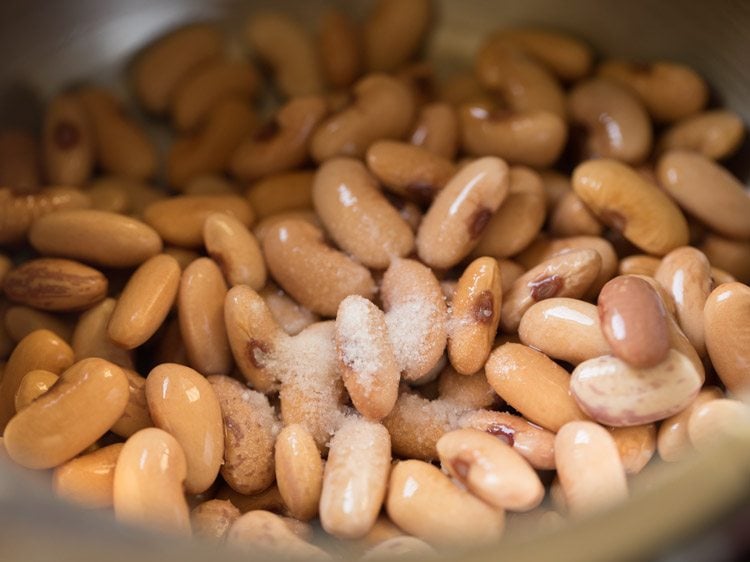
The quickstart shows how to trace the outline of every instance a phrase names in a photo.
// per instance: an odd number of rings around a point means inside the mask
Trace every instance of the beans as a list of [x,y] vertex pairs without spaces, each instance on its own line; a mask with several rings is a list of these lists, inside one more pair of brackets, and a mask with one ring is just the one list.
[[627,475],[637,474],[648,464],[656,450],[656,427],[654,423],[627,427],[609,428],[610,434],[614,440],[619,452],[623,467]]
[[135,271],[126,285],[112,313],[108,326],[107,333],[112,340],[124,348],[133,349],[144,343],[154,334],[164,321],[175,300],[180,283],[180,266],[173,257],[163,254],[151,258]]
[[317,212],[330,235],[340,248],[351,254],[366,266],[381,269],[388,267],[392,257],[404,257],[413,250],[414,239],[411,229],[380,192],[375,181],[363,164],[353,159],[336,158],[326,161],[317,172],[313,187],[313,202]]
[[371,74],[358,81],[353,90],[353,104],[347,106],[339,112],[323,121],[311,138],[310,153],[316,161],[321,162],[335,156],[363,157],[371,144],[380,139],[398,139],[404,137],[410,129],[415,113],[415,106],[412,94],[401,81],[382,74]]
[[145,389],[146,383],[146,379],[142,377],[137,373],[128,369],[122,369],[128,380],[129,398],[124,413],[115,423],[110,430],[119,436],[127,438],[140,430],[154,425],[148,407]]
[[582,235],[599,236],[602,232],[603,226],[575,193],[570,192],[563,196],[554,209],[550,221],[550,233],[560,237]]
[[500,157],[511,163],[539,167],[548,166],[555,162],[561,154],[567,139],[567,128],[564,120],[557,114],[550,111],[536,110],[517,110],[493,109],[490,105],[473,103],[461,105],[457,111],[460,125],[461,145],[469,154],[480,156],[490,155]]
[[620,261],[618,272],[621,275],[641,275],[653,277],[662,261],[658,258],[642,254],[638,254],[636,255],[628,256]]
[[747,218],[750,213],[750,196],[745,192],[744,185],[727,171],[706,157],[688,150],[673,150],[663,155],[659,161],[657,171],[660,184],[686,211],[700,220],[719,233],[732,238],[745,240],[750,238],[750,227]]
[[183,485],[187,472],[187,464],[184,453],[178,441],[167,432],[156,428],[147,428],[136,433],[127,440],[120,453],[115,470],[113,492],[115,514],[118,520],[157,529],[164,532],[187,535],[191,532],[188,506],[184,496]]
[[41,184],[41,166],[39,160],[39,155],[35,137],[29,131],[18,129],[0,130],[0,185],[9,187],[14,194],[27,194],[36,192]]
[[524,313],[519,324],[518,333],[522,343],[528,346],[539,350],[550,357],[576,365],[590,359],[611,353],[611,349],[602,331],[597,307],[581,300],[566,298],[552,298],[535,303]]
[[580,249],[561,254],[541,263],[528,271],[516,280],[504,298],[501,320],[502,331],[511,333],[517,331],[523,314],[535,303],[549,298],[558,297],[578,298],[584,295],[599,273],[601,266],[601,256],[593,249]]
[[320,320],[318,316],[301,306],[288,296],[283,291],[273,284],[267,284],[259,294],[263,299],[270,310],[273,317],[283,330],[290,335],[295,335],[310,325]]
[[219,212],[228,214],[233,216],[246,226],[251,226],[253,219],[253,211],[243,198],[232,195],[216,195],[212,196],[180,196],[151,203],[144,211],[144,221],[153,227],[167,243],[186,248],[197,248],[203,243],[203,229],[205,221],[211,214]]
[[588,136],[584,143],[583,154],[589,158],[611,158],[629,164],[638,164],[646,158],[652,146],[652,137],[651,124],[645,109],[638,99],[626,89],[615,82],[600,78],[593,78],[578,85],[570,93],[568,99],[568,107],[572,120],[586,129]]
[[322,74],[312,40],[303,27],[289,17],[279,12],[265,12],[254,16],[246,23],[244,31],[245,39],[259,57],[272,69],[275,83],[282,94],[288,97],[311,95],[321,93],[323,89]]
[[592,422],[584,421],[576,421],[562,426],[555,439],[555,458],[558,472],[567,507],[573,515],[584,515],[602,509],[626,498],[628,494],[625,472],[614,440],[605,429]]
[[455,110],[448,103],[437,102],[424,105],[418,110],[416,121],[409,140],[413,144],[424,148],[444,158],[453,159],[458,149],[459,124]]
[[659,61],[648,64],[636,63],[615,59],[604,63],[598,68],[598,73],[613,80],[634,91],[641,99],[654,119],[661,122],[672,122],[700,111],[708,102],[708,88],[705,82],[696,72],[684,65],[667,61]]
[[688,432],[688,422],[693,412],[702,405],[710,401],[723,398],[723,393],[718,387],[705,386],[686,408],[663,421],[658,430],[657,445],[660,458],[667,462],[675,462],[685,457],[693,449]]
[[210,487],[219,471],[224,451],[224,440],[220,405],[213,388],[204,377],[197,372],[185,366],[174,364],[162,364],[152,370],[146,380],[145,392],[149,410],[156,426],[168,432],[175,437],[184,452],[187,464],[186,489],[187,493],[201,493]]
[[283,289],[297,301],[312,311],[323,316],[334,316],[341,301],[348,295],[355,294],[368,298],[374,294],[375,288],[370,271],[344,254],[333,249],[324,242],[322,231],[311,225],[299,220],[283,220],[273,225],[263,239],[263,249],[270,273]]
[[750,280],[750,242],[732,240],[709,233],[698,247],[706,256],[713,265],[726,271],[733,276],[739,281],[747,284]]
[[108,336],[108,327],[117,302],[113,299],[105,299],[95,306],[81,314],[74,330],[71,343],[77,360],[89,357],[100,357],[125,368],[132,369],[134,365],[132,352],[122,348],[113,342]]
[[226,98],[252,98],[258,89],[260,80],[254,67],[243,61],[210,59],[191,71],[178,85],[170,101],[170,111],[175,128],[181,131],[195,129],[205,121],[213,108]]
[[496,402],[497,396],[489,384],[483,371],[478,372],[472,375],[460,375],[450,364],[441,372],[437,380],[439,399],[469,408],[487,408],[493,406]]
[[396,464],[391,473],[386,504],[387,513],[399,527],[431,544],[486,543],[500,539],[504,526],[504,512],[491,507],[455,485],[437,468],[425,462],[414,460],[406,460]]
[[506,343],[493,351],[485,367],[488,381],[498,395],[530,421],[555,432],[567,422],[586,418],[580,410],[571,396],[569,388],[569,376],[564,370],[543,354],[523,345],[512,343]]
[[575,169],[573,175],[573,187],[576,193],[597,216],[601,221],[622,233],[625,238],[641,249],[651,254],[662,256],[674,249],[687,243],[688,239],[687,223],[679,209],[661,192],[655,186],[644,180],[632,169],[613,160],[603,159],[585,162]]
[[43,310],[54,311],[70,311],[83,309],[103,299],[106,295],[108,285],[107,278],[99,271],[72,260],[48,258],[40,258],[28,261],[8,272],[5,277],[3,287],[6,295],[10,300]]
[[[106,267],[131,267],[140,264],[161,251],[162,243],[158,233],[146,224],[138,220],[115,213],[88,209],[61,210],[39,218],[34,223],[29,232],[29,239],[33,247],[43,255],[76,259]],[[92,245],[90,240],[97,240],[98,244]]]
[[598,300],[598,308],[603,334],[612,350],[613,354],[635,368],[645,368],[654,367],[666,359],[670,346],[668,325],[666,316],[667,312],[658,294],[646,281],[633,276],[620,276],[610,281],[603,287]]
[[46,329],[58,335],[65,341],[71,341],[72,329],[69,322],[51,313],[44,312],[25,306],[12,306],[5,311],[4,320],[4,327],[12,340],[17,343],[33,331],[40,329]]
[[253,180],[271,174],[291,170],[304,164],[308,159],[308,144],[312,133],[328,112],[324,98],[311,96],[292,99],[279,109],[272,119],[239,144],[232,154],[229,164],[232,173],[238,178],[244,181]]
[[[374,523],[380,510],[386,493],[391,457],[391,444],[388,432],[382,425],[356,418],[343,423],[331,441],[328,459],[326,464],[320,502],[320,517],[323,528],[329,533],[341,538],[357,538],[366,534]],[[354,505],[350,500],[354,497],[358,498]]]
[[267,488],[273,483],[274,474],[273,449],[276,436],[280,429],[274,410],[270,405],[267,398],[261,393],[247,389],[242,383],[223,375],[213,375],[208,378],[220,406],[224,433],[221,473],[225,481],[235,490],[243,494],[255,494]]
[[180,330],[191,365],[204,374],[225,374],[230,372],[232,365],[232,358],[225,325],[223,308],[228,289],[218,266],[210,258],[200,258],[190,264],[183,273],[181,280],[177,299],[179,311]]
[[240,517],[240,511],[227,500],[220,500],[214,499],[202,503],[191,511],[191,516],[192,530],[194,535],[209,539],[219,540],[223,540],[232,524]]
[[[363,39],[366,64],[370,70],[381,71],[394,71],[413,57],[423,42],[432,19],[432,6],[428,0],[416,0],[406,3],[395,0],[379,0],[365,22]],[[384,41],[385,36],[388,40]]]
[[379,420],[386,416],[391,410],[397,399],[400,376],[400,370],[391,343],[384,313],[369,301],[361,297],[353,295],[343,300],[336,314],[336,345],[339,371],[355,408],[368,419]]
[[395,558],[407,556],[428,555],[433,555],[437,552],[433,548],[423,541],[414,537],[406,536],[401,536],[388,539],[378,544],[367,551],[361,558],[361,560],[379,559],[386,558]]
[[439,361],[445,349],[447,338],[446,320],[447,310],[440,286],[430,269],[413,260],[399,259],[393,261],[383,277],[380,290],[390,342],[398,365],[406,381],[418,381],[429,374]]
[[[47,392],[11,419],[4,431],[4,445],[10,458],[25,467],[38,469],[54,467],[68,460],[85,449],[103,435],[122,414],[127,403],[128,394],[127,379],[119,367],[101,359],[91,358],[76,363],[62,373],[58,382]],[[87,412],[82,417],[79,412]]]
[[686,356],[672,349],[664,361],[652,368],[636,369],[613,356],[605,356],[587,361],[577,366],[570,379],[570,390],[583,410],[598,422],[617,427],[639,425],[667,418],[685,408],[696,396],[702,384],[702,378]]
[[750,352],[750,334],[747,319],[750,314],[750,286],[735,282],[722,285],[713,290],[706,301],[704,310],[705,342],[710,359],[720,378],[729,391],[738,395],[747,390],[750,385],[747,366]]
[[[312,189],[315,173],[307,171],[296,171],[273,174],[255,182],[246,192],[246,196],[258,218],[264,219],[278,216],[286,211],[293,211],[312,207]],[[265,222],[261,221],[258,227]]]
[[465,257],[477,243],[492,217],[508,193],[508,167],[501,159],[490,157],[486,157],[478,160],[467,166],[456,174],[436,198],[420,225],[416,241],[417,250],[420,257],[427,264],[434,267],[451,267]]
[[344,88],[350,86],[360,74],[363,61],[363,50],[359,33],[359,27],[347,13],[335,8],[328,8],[321,17],[320,29],[318,37],[318,48],[320,52],[320,60],[323,72],[328,83],[335,88]]
[[58,375],[49,371],[41,369],[35,369],[24,375],[19,384],[14,399],[15,411],[19,412],[49,390],[59,379]]
[[206,249],[213,261],[219,265],[228,284],[232,286],[245,283],[257,291],[266,284],[266,269],[259,243],[253,234],[237,219],[231,215],[223,213],[215,213],[207,217],[203,227],[203,236]]
[[57,467],[53,474],[53,485],[55,493],[60,497],[86,507],[93,508],[104,508],[112,506],[115,468],[124,444],[117,443],[77,457]]
[[279,492],[293,517],[305,522],[317,515],[323,480],[323,463],[314,438],[302,425],[294,424],[285,426],[277,436],[275,447],[275,474]]
[[544,498],[544,489],[539,478],[528,463],[506,443],[486,433],[473,429],[460,429],[445,434],[438,442],[437,447],[443,469],[448,471],[450,475],[466,485],[469,491],[496,508],[518,511],[527,511],[537,506]]
[[730,156],[736,152],[742,143],[745,137],[744,125],[740,116],[730,110],[711,110],[690,116],[674,124],[662,134],[658,146],[661,152],[673,149],[682,149],[693,150],[708,158],[715,160],[721,160]]
[[298,537],[279,516],[269,512],[260,510],[256,510],[245,513],[234,522],[227,533],[226,538],[227,543],[265,557],[278,556],[289,559],[322,560],[327,560],[331,557],[324,551]]
[[497,263],[493,258],[478,258],[467,267],[459,280],[452,302],[449,324],[448,352],[451,363],[459,373],[467,375],[475,373],[481,369],[490,353],[500,319],[502,300],[501,273]]
[[84,184],[90,177],[94,163],[95,151],[93,135],[86,111],[79,99],[74,94],[60,94],[49,103],[45,114],[43,136],[43,151],[44,165],[47,178],[52,184],[76,186]]
[[746,404],[737,400],[723,399],[710,400],[695,408],[690,415],[688,422],[688,434],[691,442],[699,451],[710,450],[716,442],[718,436],[729,435],[747,430],[750,426],[750,410]]

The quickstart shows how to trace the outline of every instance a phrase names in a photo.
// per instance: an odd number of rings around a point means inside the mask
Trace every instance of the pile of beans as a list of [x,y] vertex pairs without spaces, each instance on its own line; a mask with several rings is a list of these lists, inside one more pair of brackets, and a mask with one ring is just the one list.
[[[446,545],[486,543],[530,527],[547,529],[627,499],[630,479],[657,456],[672,463],[750,421],[742,395],[750,385],[750,204],[744,186],[720,164],[744,142],[744,124],[733,111],[707,108],[708,86],[695,71],[675,62],[595,61],[591,48],[572,36],[530,28],[502,29],[484,40],[469,70],[439,78],[429,62],[417,60],[435,16],[429,0],[380,0],[363,23],[333,9],[323,16],[314,35],[284,13],[254,14],[243,29],[248,55],[231,54],[219,25],[205,21],[174,30],[144,48],[127,69],[140,118],[111,90],[91,82],[63,91],[48,102],[39,138],[25,131],[0,131],[0,259],[0,326],[2,455],[21,466],[49,474],[56,495],[94,509],[112,508],[118,520],[166,532],[197,535],[254,551],[324,559],[327,535],[369,556],[429,551]],[[141,121],[144,115],[163,137],[168,123],[172,141],[162,152]]]

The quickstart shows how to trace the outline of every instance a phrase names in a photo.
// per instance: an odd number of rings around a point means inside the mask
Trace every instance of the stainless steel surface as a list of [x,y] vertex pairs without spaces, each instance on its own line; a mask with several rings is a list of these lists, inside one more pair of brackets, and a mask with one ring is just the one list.
[[[612,1],[582,0],[556,1],[442,0],[438,29],[429,48],[431,56],[454,65],[467,60],[485,33],[499,27],[521,23],[534,23],[571,31],[587,40],[602,53],[645,59],[664,58],[690,63],[709,79],[718,99],[750,120],[750,65],[746,64],[750,45],[750,2],[738,0],[674,2],[651,0]],[[266,7],[292,10],[314,26],[316,10],[329,3],[319,0],[293,1],[173,0],[1,0],[0,9],[0,125],[37,125],[43,98],[72,82],[86,79],[125,86],[120,77],[130,54],[169,27],[198,18],[220,18],[231,32],[237,32],[246,13]],[[668,475],[657,475],[658,483],[636,495],[635,502],[590,522],[581,522],[568,531],[525,546],[462,555],[463,560],[491,560],[512,554],[514,561],[538,559],[542,554],[558,552],[560,561],[578,551],[578,560],[601,558],[607,545],[617,550],[606,559],[634,553],[639,545],[653,549],[669,540],[677,540],[738,503],[746,502],[750,443],[747,436],[711,455],[706,455]],[[214,549],[114,526],[111,514],[83,512],[49,499],[46,482],[21,477],[0,466],[0,560],[163,560],[248,559],[230,552],[218,555]],[[363,13],[370,2],[346,2],[332,2],[355,12]],[[650,515],[660,518],[659,525],[649,520]],[[597,538],[595,547],[586,540]]]

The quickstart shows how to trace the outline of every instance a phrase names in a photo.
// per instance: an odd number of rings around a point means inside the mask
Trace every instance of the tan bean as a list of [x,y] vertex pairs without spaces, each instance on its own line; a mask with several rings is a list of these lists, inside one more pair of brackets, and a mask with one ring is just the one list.
[[91,204],[91,208],[96,210],[121,214],[126,214],[130,211],[131,201],[130,193],[123,186],[116,183],[109,183],[105,177],[103,180],[96,181],[90,184],[86,191],[86,195],[90,198]]
[[324,118],[328,111],[325,100],[320,96],[313,97],[295,97],[282,106],[272,118],[239,144],[229,159],[229,167],[233,175],[243,181],[251,181],[268,175],[292,170],[304,164],[308,159],[308,144],[314,130]]
[[440,400],[451,402],[469,409],[489,408],[497,402],[497,396],[487,381],[485,373],[481,371],[471,375],[461,375],[449,364],[441,372],[437,380],[438,388],[438,393]]
[[53,311],[70,311],[82,309],[102,300],[106,295],[108,284],[106,277],[98,271],[73,260],[49,258],[39,258],[27,261],[8,272],[5,277],[3,287],[5,294],[9,300],[42,310]]
[[234,217],[224,213],[216,213],[209,216],[204,223],[203,234],[206,249],[211,258],[219,265],[229,285],[246,284],[257,290],[263,287],[266,281],[266,269],[259,243],[247,227]]
[[312,436],[302,425],[294,424],[285,426],[277,436],[275,447],[275,474],[279,492],[293,517],[303,521],[309,520],[317,515],[323,480],[323,464],[315,441]]
[[513,283],[526,271],[523,266],[510,259],[499,259],[498,262],[501,272],[502,291],[504,295],[508,291],[509,291]]
[[598,422],[617,427],[640,425],[664,419],[687,407],[698,393],[703,381],[692,362],[683,354],[671,349],[663,362],[651,368],[635,369],[614,356],[605,356],[589,360],[577,366],[570,379],[570,390],[583,410]]
[[78,91],[77,95],[83,104],[91,122],[95,141],[97,162],[106,172],[138,180],[142,180],[152,177],[157,169],[157,154],[156,147],[139,122],[126,112],[121,102],[109,91],[103,88],[89,86]]
[[704,80],[691,68],[685,65],[667,61],[659,61],[646,64],[615,59],[602,63],[598,69],[598,74],[623,85],[638,95],[654,119],[661,122],[671,122],[691,115],[704,108],[708,100],[708,87]]
[[506,44],[496,36],[490,36],[480,48],[474,62],[474,69],[481,85],[489,90],[499,93],[506,105],[516,111],[546,111],[565,119],[566,113],[564,93],[556,78],[541,64],[518,48]]
[[631,168],[613,160],[602,159],[585,162],[577,166],[573,174],[573,186],[576,193],[601,221],[623,234],[626,239],[641,249],[651,254],[662,256],[679,246],[686,245],[688,241],[687,222],[677,206],[662,192],[655,186],[644,180]]
[[367,151],[366,159],[368,167],[384,187],[397,194],[420,203],[429,203],[441,189],[445,186],[455,173],[455,167],[452,162],[426,149],[405,142],[384,140],[372,144]]
[[742,183],[726,170],[706,157],[688,150],[672,150],[661,157],[658,164],[657,173],[660,184],[677,202],[682,208],[720,234],[733,238],[745,240],[750,239],[750,223],[747,219],[750,214],[750,197],[746,192]]
[[63,93],[55,97],[48,105],[45,113],[42,144],[45,172],[48,181],[53,184],[75,186],[80,186],[87,182],[92,173],[94,163],[95,151],[93,132],[84,106],[75,95]]
[[547,212],[551,213],[553,210],[566,194],[572,191],[572,187],[569,176],[551,169],[539,170],[538,172],[541,178],[545,194]]
[[220,405],[223,422],[224,440],[224,453],[221,474],[227,484],[240,493],[249,495],[257,493],[267,488],[273,483],[274,475],[273,449],[276,436],[280,428],[274,409],[263,394],[250,390],[238,381],[222,375],[213,375],[208,378]]
[[394,257],[404,257],[412,251],[414,238],[411,230],[395,208],[391,206],[379,190],[376,180],[362,163],[353,159],[335,158],[325,162],[317,171],[313,187],[313,201],[315,209],[330,235],[340,248],[352,255],[366,266],[381,269],[388,267]]
[[240,494],[224,483],[217,492],[216,499],[224,499],[228,500],[239,509],[241,513],[257,510],[267,510],[281,515],[288,514],[287,508],[280,494],[277,486],[273,485],[259,494],[249,496]]
[[618,265],[618,275],[641,275],[653,277],[661,262],[659,258],[642,254],[637,254],[622,259]]
[[461,144],[465,151],[476,156],[490,155],[500,157],[511,163],[539,167],[552,165],[560,156],[567,138],[567,128],[564,120],[556,114],[548,111],[534,110],[521,111],[515,110],[493,109],[489,104],[462,104],[457,111],[460,125]]
[[654,367],[666,359],[670,346],[666,308],[658,294],[645,280],[632,276],[620,276],[611,280],[603,287],[598,299],[598,310],[602,331],[614,355],[635,368],[647,368]]
[[64,318],[32,308],[24,306],[11,306],[5,311],[4,318],[4,325],[8,335],[13,341],[17,343],[33,331],[40,329],[46,329],[58,335],[65,341],[71,341],[72,329],[69,322]]
[[177,139],[171,146],[167,158],[167,175],[170,184],[181,189],[191,180],[201,175],[221,172],[229,162],[232,154],[246,136],[251,133],[256,123],[256,117],[253,111],[244,101],[230,98],[217,104],[209,113],[202,128],[195,132]]
[[19,412],[48,391],[59,379],[58,375],[49,371],[41,369],[35,369],[24,375],[19,384],[14,399],[15,411]]
[[740,395],[750,387],[750,378],[747,367],[750,362],[750,332],[747,319],[750,312],[750,286],[735,282],[722,285],[714,289],[706,301],[704,311],[705,333],[705,342],[711,361],[721,380],[730,392]]
[[300,24],[281,12],[270,11],[256,14],[247,21],[244,31],[244,38],[259,58],[272,69],[276,86],[284,96],[289,98],[323,93],[323,76],[312,38]]
[[154,202],[147,207],[144,212],[144,221],[149,224],[159,233],[166,243],[186,248],[197,248],[203,244],[203,229],[206,218],[214,213],[225,213],[233,216],[243,224],[249,227],[252,223],[254,216],[253,210],[244,198],[234,195],[219,195],[207,196],[180,196]]
[[615,441],[607,430],[592,422],[586,421],[576,421],[562,426],[555,439],[555,457],[558,475],[568,510],[575,516],[582,516],[602,509],[627,498],[628,492],[625,471],[621,461]]
[[493,35],[493,40],[521,49],[539,60],[561,79],[567,81],[574,81],[583,78],[590,72],[593,58],[593,53],[589,46],[573,36],[564,33],[531,27],[527,28],[519,27],[504,30]]
[[440,157],[452,160],[455,156],[458,149],[459,135],[459,127],[458,118],[455,110],[451,105],[441,102],[433,102],[419,108],[414,126],[409,137],[411,144],[424,148]]
[[509,190],[509,174],[507,165],[501,160],[492,156],[477,160],[465,167],[454,176],[436,198],[420,225],[416,241],[417,250],[421,259],[430,266],[445,268],[453,266],[462,259],[475,247],[493,215],[501,205]]
[[492,256],[499,259],[515,255],[528,246],[541,230],[545,219],[544,193],[540,177],[533,170],[519,166],[515,166],[510,169],[509,180],[509,191],[496,213],[490,218],[486,228],[477,245],[472,252],[472,256]]
[[322,70],[328,83],[335,88],[345,88],[351,85],[358,77],[362,70],[364,54],[360,36],[360,28],[347,13],[337,8],[328,8],[321,17],[320,28],[318,36],[318,46]]
[[491,507],[455,485],[437,468],[427,463],[416,460],[406,460],[396,464],[391,473],[386,507],[388,514],[395,523],[407,532],[432,544],[487,543],[498,540],[502,534],[504,525],[504,512]]
[[703,311],[712,287],[712,282],[710,264],[703,253],[693,247],[683,247],[672,251],[663,258],[654,276],[659,283],[667,292],[671,296],[676,308],[676,319],[693,346],[700,356],[705,356],[706,352]]
[[414,260],[398,259],[393,261],[383,277],[380,290],[391,344],[404,379],[408,381],[417,381],[430,373],[442,356],[447,340],[447,310],[440,286],[431,270]]
[[598,311],[595,305],[577,299],[563,298],[551,298],[532,305],[524,314],[519,324],[518,333],[522,342],[526,345],[539,350],[553,359],[561,360],[576,366],[586,360],[612,353],[611,349],[602,332]]
[[580,298],[586,293],[600,272],[602,260],[598,252],[592,249],[584,248],[563,253],[548,259],[525,273],[514,282],[510,290],[504,297],[501,319],[501,326],[504,332],[512,333],[517,331],[522,317],[529,308],[537,302],[555,297]]
[[144,428],[151,427],[154,425],[148,406],[145,390],[147,380],[134,371],[124,368],[122,369],[128,380],[129,398],[123,414],[113,425],[111,429],[112,432],[122,437],[127,438]]
[[15,244],[24,240],[29,229],[34,221],[38,218],[59,209],[65,209],[86,208],[91,206],[91,200],[88,195],[76,189],[60,188],[49,188],[33,194],[14,196],[9,188],[0,188],[0,223],[2,227],[0,231],[0,244]]
[[638,474],[649,462],[655,453],[657,432],[655,423],[626,427],[613,427],[608,429],[617,447],[626,474],[631,475]]
[[282,518],[270,512],[261,510],[254,510],[246,513],[239,517],[232,525],[226,535],[226,543],[263,557],[278,556],[286,559],[327,560],[331,557],[324,551],[300,538],[290,529]]
[[415,537],[405,536],[399,536],[387,539],[366,551],[360,560],[378,560],[386,558],[391,559],[406,557],[425,556],[436,555],[437,551],[425,542]]
[[260,80],[255,69],[250,63],[239,60],[221,60],[211,59],[191,70],[185,78],[179,82],[169,102],[173,124],[178,131],[184,132],[200,126],[209,116],[213,108],[224,100],[230,98],[251,99],[260,87]]
[[683,410],[664,420],[659,427],[657,439],[657,446],[660,458],[667,462],[675,462],[684,458],[693,448],[688,433],[688,422],[693,412],[702,405],[710,401],[723,398],[724,394],[719,388],[712,386],[705,386],[699,393],[693,401]]
[[162,325],[175,301],[180,283],[180,264],[172,257],[162,253],[153,257],[140,266],[133,274],[126,285],[113,311],[106,331],[113,342],[127,349],[133,349],[146,342],[157,330]]
[[191,511],[191,517],[192,530],[194,535],[200,537],[212,540],[223,540],[232,524],[240,517],[240,511],[227,500],[212,499],[202,503]]
[[639,99],[623,86],[610,80],[599,78],[592,78],[575,86],[568,96],[568,108],[572,121],[585,129],[587,134],[582,144],[582,155],[587,158],[611,158],[629,164],[640,164],[649,154],[653,143],[651,124],[648,114]]
[[708,233],[698,247],[706,256],[713,266],[721,268],[735,277],[738,281],[746,284],[750,282],[750,241],[740,241],[728,239],[712,233]]
[[522,414],[530,421],[552,431],[556,431],[569,421],[585,419],[585,415],[579,408],[570,393],[570,378],[567,372],[542,353],[520,344],[506,343],[493,351],[485,367],[488,381],[502,399]]
[[206,174],[197,176],[191,179],[186,185],[182,191],[187,195],[217,195],[234,194],[239,191],[239,186],[227,178],[217,173],[212,174]]
[[424,41],[429,29],[432,18],[433,7],[428,0],[414,0],[410,2],[400,2],[396,0],[378,0],[367,18],[363,27],[363,37],[366,66],[373,71],[393,71],[413,58]]
[[399,139],[405,136],[411,128],[415,113],[415,105],[412,94],[400,80],[381,74],[371,74],[361,79],[355,84],[352,95],[354,101],[339,112],[324,120],[311,138],[310,153],[318,163],[336,156],[362,157],[373,142],[383,139]]
[[355,294],[368,298],[375,294],[375,287],[370,271],[344,254],[328,246],[323,239],[323,232],[314,226],[299,220],[282,220],[270,227],[270,231],[264,236],[262,244],[266,260],[270,273],[283,289],[302,305],[314,312],[324,316],[334,316],[341,301],[348,295]]
[[113,494],[115,515],[118,520],[157,529],[161,531],[189,535],[191,531],[188,505],[185,499],[183,487],[187,472],[187,463],[185,455],[178,441],[167,432],[157,428],[146,428],[136,433],[127,440],[122,449],[115,468]]
[[74,330],[71,343],[77,360],[81,360],[87,357],[100,357],[127,369],[132,369],[134,365],[132,351],[121,348],[110,339],[108,333],[108,326],[117,303],[114,299],[109,298],[102,301],[85,312],[80,316]]
[[41,184],[41,169],[39,149],[35,136],[29,131],[17,129],[0,130],[0,185],[10,188],[14,194],[22,195],[36,192]]
[[569,192],[562,198],[553,210],[550,219],[549,231],[553,236],[562,237],[583,235],[588,236],[601,236],[603,229],[603,225],[574,192]]
[[145,390],[148,406],[155,425],[173,435],[183,449],[187,464],[186,489],[188,493],[200,493],[206,491],[215,480],[222,462],[224,450],[224,435],[220,405],[212,386],[201,374],[185,366],[174,364],[162,364],[152,370],[146,380]]
[[368,300],[355,294],[344,299],[339,306],[336,317],[336,333],[335,338],[337,354],[338,369],[355,407],[365,417],[372,420],[380,420],[391,411],[397,399],[400,376],[400,370],[391,343],[384,313]]
[[274,284],[268,283],[258,294],[263,298],[273,317],[283,330],[290,335],[295,335],[308,326],[320,320],[318,316],[296,302]]
[[265,219],[289,211],[308,208],[312,208],[312,189],[315,173],[308,171],[295,171],[270,175],[259,180],[250,186],[246,192],[246,196],[259,219]]
[[[138,265],[161,251],[162,243],[158,233],[148,225],[136,219],[115,213],[89,209],[76,209],[72,210],[60,210],[37,219],[29,230],[29,239],[33,247],[43,255],[76,259],[106,267],[130,267]],[[97,244],[92,244],[91,240],[96,240]]]
[[690,441],[698,451],[710,450],[717,442],[729,435],[745,432],[750,428],[750,406],[738,400],[724,399],[709,400],[695,408],[690,415],[688,422],[688,432]]
[[711,266],[712,287],[716,288],[720,285],[728,283],[733,283],[737,281],[734,276],[727,272],[722,269]]
[[[76,363],[62,373],[58,382],[53,387],[10,420],[4,432],[4,443],[8,456],[18,464],[33,469],[52,468],[70,459],[88,447],[104,434],[123,413],[128,399],[127,379],[119,367],[102,359],[90,358]],[[86,412],[85,417],[79,414]]]
[[474,429],[459,429],[445,434],[438,442],[437,447],[443,469],[448,471],[451,476],[466,486],[468,490],[484,501],[497,508],[515,511],[528,511],[540,504],[544,496],[544,489],[540,480],[530,465],[508,444],[482,431]]
[[[356,418],[343,422],[331,441],[328,459],[325,468],[320,504],[320,515],[321,523],[326,532],[341,538],[358,538],[364,536],[372,527],[381,509],[386,492],[391,460],[391,444],[388,431],[380,424]],[[354,504],[352,498],[357,498]]]
[[502,300],[501,273],[497,263],[493,258],[485,257],[473,261],[466,269],[459,280],[452,302],[448,328],[449,337],[448,344],[448,352],[451,363],[458,372],[465,375],[475,373],[481,369],[490,353],[500,319]]
[[731,111],[723,109],[716,109],[707,111],[687,117],[677,122],[663,133],[658,144],[658,151],[663,152],[674,149],[683,149],[696,151],[706,157],[715,160],[721,160],[730,156],[738,150],[745,137],[744,123],[739,115]]
[[104,508],[112,506],[113,502],[114,475],[117,462],[124,445],[117,443],[77,457],[64,463],[56,468],[53,473],[53,487],[56,495],[67,500],[88,508]]
[[[111,175],[105,175],[92,180],[86,193],[92,199],[92,208],[128,214],[136,218],[141,218],[145,207],[155,201],[166,198],[166,194],[150,184],[123,176]],[[97,201],[97,191],[110,192],[117,192],[122,200],[117,208],[101,208]]]

